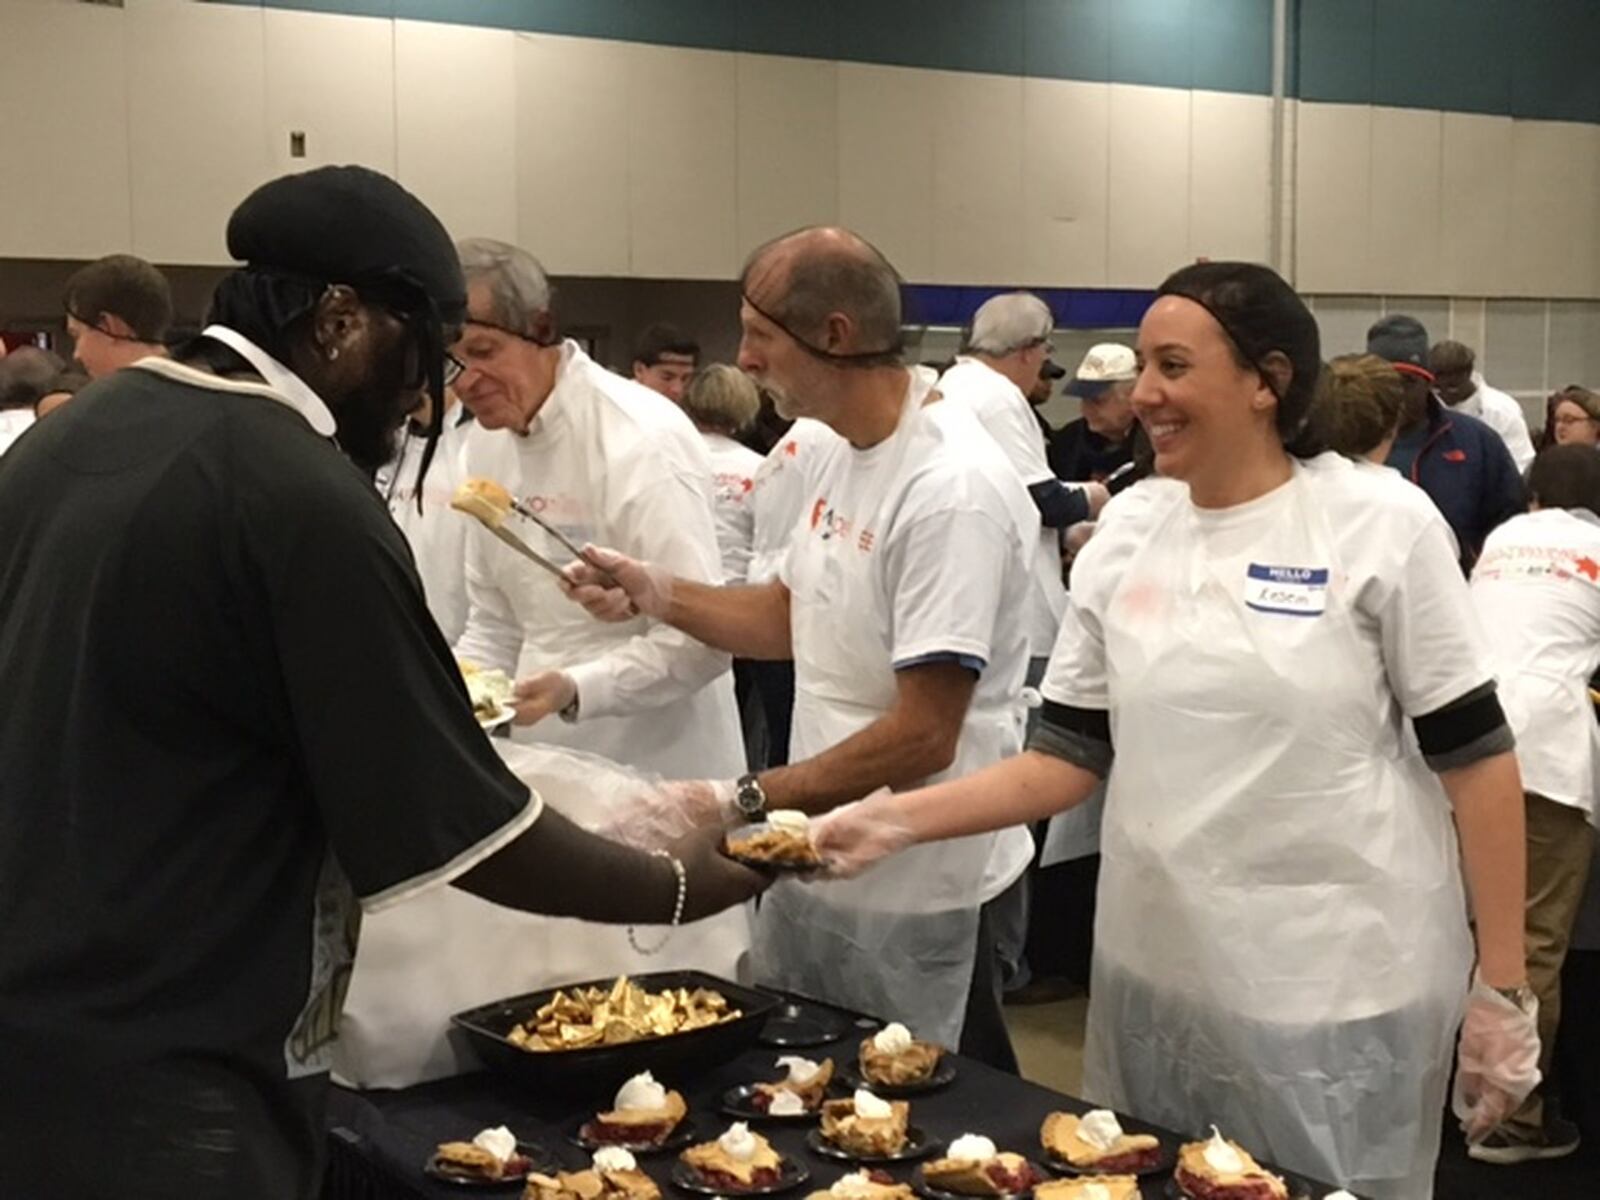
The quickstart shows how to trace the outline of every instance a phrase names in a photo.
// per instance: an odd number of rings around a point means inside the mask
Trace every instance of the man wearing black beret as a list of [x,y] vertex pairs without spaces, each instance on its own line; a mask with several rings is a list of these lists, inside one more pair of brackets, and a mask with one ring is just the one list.
[[250,195],[228,223],[228,248],[245,263],[218,285],[208,327],[170,360],[149,359],[92,385],[0,460],[0,873],[0,1190],[13,1197],[163,1197],[295,1200],[319,1193],[326,1075],[360,916],[447,882],[511,907],[611,922],[691,920],[748,898],[761,883],[700,838],[648,856],[578,830],[510,775],[478,727],[448,647],[428,613],[409,551],[369,480],[425,386],[438,398],[465,294],[454,248],[436,217],[391,179],[351,166],[278,179]]

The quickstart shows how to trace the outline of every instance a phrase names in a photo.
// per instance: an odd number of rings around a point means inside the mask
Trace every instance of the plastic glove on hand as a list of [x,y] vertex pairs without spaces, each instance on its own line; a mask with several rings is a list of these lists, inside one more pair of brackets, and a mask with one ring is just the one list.
[[1098,482],[1088,482],[1083,485],[1090,512],[1090,520],[1094,520],[1109,501],[1110,493],[1105,484]]
[[1452,1106],[1469,1144],[1479,1142],[1505,1120],[1536,1087],[1541,1077],[1538,1065],[1540,1045],[1537,1029],[1537,1005],[1530,1015],[1475,976],[1461,1030]]
[[900,809],[900,800],[887,788],[880,788],[863,799],[837,808],[810,822],[810,835],[825,864],[824,878],[851,878],[885,858],[915,843],[916,839]]
[[1077,522],[1065,530],[1062,542],[1065,556],[1069,558],[1076,556],[1087,544],[1096,531],[1096,522],[1092,521]]
[[737,823],[739,818],[733,803],[737,784],[730,780],[677,780],[664,782],[651,798],[652,805],[663,807],[680,816],[685,829],[707,827],[718,829],[725,829]]
[[667,569],[625,556],[611,549],[586,544],[583,557],[564,568],[563,592],[596,619],[614,624],[640,614],[662,620],[670,609],[673,576]]
[[512,723],[519,726],[531,726],[567,707],[577,696],[576,682],[564,672],[547,671],[516,681],[513,692],[513,706],[517,713]]
[[753,898],[772,883],[773,875],[739,864],[721,852],[722,832],[720,828],[695,830],[672,843],[667,849],[684,865],[687,888],[683,921],[697,920]]

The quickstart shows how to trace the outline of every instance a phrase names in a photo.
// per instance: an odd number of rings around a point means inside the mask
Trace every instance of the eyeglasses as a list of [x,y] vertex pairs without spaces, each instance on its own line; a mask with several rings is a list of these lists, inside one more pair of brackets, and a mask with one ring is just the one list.
[[1553,424],[1557,426],[1567,426],[1585,423],[1595,423],[1599,419],[1589,416],[1579,416],[1561,415],[1553,418]]

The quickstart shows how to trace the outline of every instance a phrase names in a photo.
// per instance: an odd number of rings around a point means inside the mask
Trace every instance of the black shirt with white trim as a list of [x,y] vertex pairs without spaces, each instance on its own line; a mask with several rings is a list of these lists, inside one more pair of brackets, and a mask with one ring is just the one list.
[[8,1194],[295,1198],[318,1194],[327,1063],[363,907],[374,909],[455,877],[514,838],[537,819],[539,803],[505,768],[475,723],[451,654],[428,613],[409,550],[373,488],[316,429],[330,417],[308,388],[294,396],[153,359],[90,387],[0,462],[0,943],[0,1170]]

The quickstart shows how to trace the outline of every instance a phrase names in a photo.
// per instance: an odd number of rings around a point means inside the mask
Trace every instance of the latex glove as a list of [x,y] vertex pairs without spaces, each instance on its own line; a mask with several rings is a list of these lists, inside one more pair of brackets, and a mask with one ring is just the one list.
[[753,898],[773,882],[774,874],[755,870],[738,863],[721,852],[722,831],[718,829],[698,829],[673,842],[667,849],[684,865],[686,884],[684,921],[697,920]]
[[898,798],[887,788],[881,788],[861,800],[838,807],[810,822],[810,837],[826,864],[826,878],[851,878],[885,858],[913,844],[916,839],[900,811]]
[[1096,519],[1109,500],[1111,495],[1106,485],[1099,482],[1089,482],[1082,485],[1084,492],[1089,504],[1090,520]]
[[721,830],[739,823],[740,817],[733,805],[738,783],[731,780],[679,780],[664,782],[656,793],[651,802],[670,807],[682,816],[687,826],[692,828],[709,827]]
[[1066,557],[1071,558],[1076,556],[1083,548],[1094,534],[1096,529],[1096,523],[1092,521],[1085,521],[1074,524],[1066,529],[1063,536],[1063,548]]
[[1540,1081],[1537,1009],[1529,1015],[1475,976],[1461,1030],[1452,1106],[1469,1144],[1479,1142],[1514,1112]]
[[620,622],[640,614],[663,620],[670,608],[673,576],[666,568],[631,558],[611,549],[585,544],[582,558],[564,568],[563,592],[592,616],[606,622]]
[[513,706],[517,713],[512,723],[519,726],[531,726],[551,715],[558,713],[577,698],[577,682],[568,674],[558,671],[545,671],[515,682],[513,690]]

